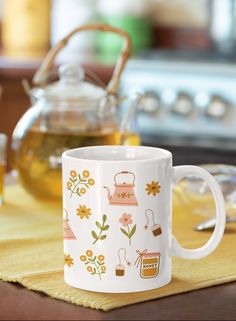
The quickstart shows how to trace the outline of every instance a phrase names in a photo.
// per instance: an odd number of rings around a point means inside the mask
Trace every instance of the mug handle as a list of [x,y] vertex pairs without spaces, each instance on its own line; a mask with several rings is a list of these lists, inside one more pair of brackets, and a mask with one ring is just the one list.
[[205,170],[199,167],[195,166],[178,166],[173,168],[173,183],[176,184],[183,178],[189,175],[197,176],[204,180],[209,186],[213,195],[215,201],[216,211],[216,224],[215,229],[209,241],[203,246],[197,249],[192,250],[183,248],[178,242],[174,236],[172,237],[171,252],[171,256],[174,256],[185,259],[190,259],[194,260],[201,259],[209,255],[216,249],[220,242],[223,236],[225,227],[226,219],[224,200],[220,187],[212,175]]

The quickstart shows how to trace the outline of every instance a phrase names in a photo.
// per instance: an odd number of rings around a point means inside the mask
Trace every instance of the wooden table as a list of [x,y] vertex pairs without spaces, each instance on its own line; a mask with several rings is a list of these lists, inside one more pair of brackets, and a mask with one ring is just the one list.
[[[236,320],[236,282],[204,289],[187,293],[134,305],[104,313],[103,312],[85,308],[47,297],[46,295],[28,290],[19,285],[12,284],[0,281],[0,295],[1,301],[0,316],[0,320]],[[10,176],[7,176],[7,184],[13,184],[14,182]]]
[[42,294],[28,290],[20,286],[13,285],[8,283],[0,282],[0,291],[1,303],[0,316],[1,320],[236,320],[236,306],[235,302],[236,292],[236,283],[214,287],[207,289],[200,290],[186,294],[178,295],[135,305],[111,311],[106,313],[73,305],[65,302],[49,298]]

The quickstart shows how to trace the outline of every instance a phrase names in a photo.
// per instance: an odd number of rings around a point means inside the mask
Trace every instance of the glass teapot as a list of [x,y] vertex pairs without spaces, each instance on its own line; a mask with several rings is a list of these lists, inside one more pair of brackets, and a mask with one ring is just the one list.
[[[122,99],[117,96],[120,78],[131,51],[131,42],[127,33],[119,29],[104,24],[96,24],[83,26],[73,31],[54,48],[50,51],[33,79],[34,88],[29,91],[32,103],[32,107],[25,113],[15,128],[13,135],[14,166],[21,184],[31,193],[37,197],[55,199],[61,199],[62,194],[61,173],[61,154],[68,149],[93,145],[139,145],[140,141],[137,133],[129,130],[134,120],[140,95],[136,95],[130,102],[125,115],[121,121],[118,106]],[[59,81],[48,84],[47,82],[54,59],[60,51],[77,32],[95,30],[116,33],[124,38],[124,48],[115,68],[112,78],[105,89],[84,80],[84,70],[76,64],[67,64],[59,67]]]

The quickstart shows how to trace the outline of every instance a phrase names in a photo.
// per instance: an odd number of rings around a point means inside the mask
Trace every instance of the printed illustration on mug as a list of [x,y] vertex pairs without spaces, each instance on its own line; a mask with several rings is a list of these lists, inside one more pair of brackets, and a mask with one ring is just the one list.
[[86,207],[86,205],[78,205],[80,206],[76,209],[77,215],[78,216],[79,216],[82,221],[84,218],[89,219],[91,215],[92,215],[91,210],[90,208]]
[[[147,230],[150,228],[154,237],[156,237],[162,234],[162,230],[160,225],[155,222],[155,218],[154,213],[151,209],[147,209],[145,212],[146,219],[146,223],[144,227],[146,231]],[[150,217],[151,215],[152,223],[151,227],[149,226],[150,222]]]
[[76,240],[75,234],[73,232],[71,228],[69,218],[69,214],[67,210],[65,209],[63,209],[66,214],[66,216],[63,221],[64,238],[66,240]]
[[87,268],[87,271],[92,275],[94,276],[97,275],[101,281],[102,278],[102,275],[106,273],[105,258],[103,255],[94,256],[96,255],[94,255],[92,250],[87,250],[85,255],[82,255],[80,258],[81,262],[85,262],[84,263]]
[[70,176],[67,182],[67,190],[71,191],[70,192],[70,197],[71,199],[73,195],[77,195],[79,197],[84,196],[82,195],[86,194],[88,189],[95,184],[95,183],[94,179],[90,177],[90,173],[88,170],[84,170],[81,174],[75,170],[71,170],[70,172]]
[[160,185],[158,181],[153,180],[151,183],[147,183],[146,185],[146,189],[145,189],[147,193],[147,195],[150,195],[155,196],[160,193],[161,186]]
[[133,223],[132,215],[127,213],[122,213],[124,214],[120,217],[119,221],[123,226],[123,228],[120,228],[120,231],[127,237],[129,241],[129,245],[131,245],[132,241],[132,237],[135,235],[136,231],[136,224],[132,226],[131,226]]
[[107,215],[104,214],[102,217],[102,223],[99,223],[97,220],[95,223],[98,229],[98,232],[94,231],[93,230],[91,234],[94,240],[93,244],[95,244],[99,241],[102,241],[106,239],[107,237],[107,235],[103,233],[107,231],[108,231],[110,227],[107,223]]
[[133,266],[132,265],[130,261],[128,261],[127,256],[127,252],[125,248],[121,248],[120,250],[119,248],[118,255],[119,263],[116,267],[115,272],[116,276],[121,277],[123,277],[125,274],[125,264],[129,267]]
[[70,255],[64,254],[64,265],[69,266],[67,267],[72,267],[74,264],[74,260]]
[[127,171],[121,171],[123,172],[118,172],[114,177],[114,185],[115,189],[114,189],[113,193],[111,193],[110,188],[106,186],[102,187],[107,190],[107,197],[110,205],[115,205],[124,206],[122,205],[131,206],[138,206],[138,204],[135,193],[134,189],[135,185],[135,174],[131,172]]
[[140,277],[144,279],[148,279],[157,277],[159,273],[160,259],[160,253],[149,253],[147,249],[143,251],[142,252],[138,250],[137,251],[138,257],[135,263],[136,268],[140,268]]

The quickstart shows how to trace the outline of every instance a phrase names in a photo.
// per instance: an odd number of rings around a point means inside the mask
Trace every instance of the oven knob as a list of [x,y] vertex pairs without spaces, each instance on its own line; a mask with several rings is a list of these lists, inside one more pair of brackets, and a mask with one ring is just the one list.
[[205,114],[209,117],[215,119],[222,119],[226,114],[229,108],[229,103],[221,97],[216,95],[212,97],[208,105],[205,110]]
[[190,114],[192,112],[193,108],[193,104],[191,96],[185,93],[179,93],[175,102],[172,108],[172,112],[177,114],[178,115],[182,116],[186,116]]
[[148,93],[145,93],[141,100],[140,104],[140,108],[142,112],[152,115],[156,115],[159,112],[161,105],[159,96],[155,93],[151,92],[146,92]]

